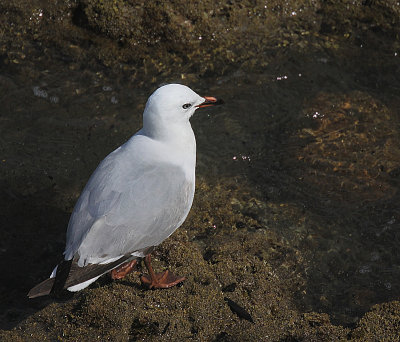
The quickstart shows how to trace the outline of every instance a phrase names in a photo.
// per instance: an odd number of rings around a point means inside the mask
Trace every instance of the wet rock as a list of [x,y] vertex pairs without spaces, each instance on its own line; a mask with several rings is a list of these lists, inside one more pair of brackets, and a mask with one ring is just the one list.
[[135,76],[160,73],[177,75],[194,73],[219,75],[236,69],[240,66],[246,70],[261,70],[272,60],[277,48],[288,48],[301,51],[318,46],[309,39],[313,31],[316,40],[329,49],[337,49],[339,43],[323,36],[330,33],[356,40],[364,38],[356,33],[361,30],[367,34],[371,30],[378,30],[395,36],[400,16],[396,1],[375,1],[366,7],[361,0],[350,5],[346,0],[334,3],[321,1],[269,1],[253,1],[222,3],[210,1],[166,1],[156,2],[115,0],[110,2],[95,0],[67,1],[55,3],[51,1],[39,2],[29,2],[14,0],[0,4],[1,21],[0,28],[3,37],[0,47],[6,62],[27,65],[33,61],[44,63],[53,60],[55,56],[69,62],[77,63],[77,67],[86,68],[98,61],[116,70],[133,72]]
[[[2,341],[81,340],[127,340],[167,341],[188,339],[218,341],[316,341],[386,339],[395,341],[399,314],[396,300],[369,308],[370,304],[392,299],[397,279],[390,279],[381,284],[377,271],[383,268],[388,278],[395,270],[386,271],[388,263],[395,264],[398,246],[386,242],[395,241],[398,221],[398,183],[399,165],[398,116],[388,108],[391,100],[378,98],[398,80],[398,41],[400,9],[396,1],[247,1],[215,2],[171,1],[31,1],[13,0],[0,3],[0,68],[6,73],[0,79],[4,112],[9,114],[2,122],[2,216],[1,266],[8,278],[2,285]],[[188,278],[181,286],[163,291],[147,291],[141,287],[137,275],[113,282],[105,277],[64,303],[47,297],[31,303],[24,296],[31,285],[43,279],[61,256],[69,213],[87,177],[101,159],[140,126],[140,116],[149,89],[166,80],[202,84],[202,90],[214,83],[230,92],[224,119],[209,122],[208,129],[217,121],[227,132],[215,135],[212,143],[222,149],[222,141],[230,139],[223,155],[212,149],[199,152],[198,177],[195,202],[185,225],[155,251],[154,266],[158,269],[169,269]],[[351,73],[343,73],[358,80],[347,90],[344,80],[332,76],[333,53],[340,50],[338,63]],[[225,303],[226,296],[250,314],[255,324],[239,318]],[[368,43],[385,55],[365,53],[361,46]],[[357,248],[372,251],[366,260],[357,255]],[[199,135],[200,145],[207,147],[208,134]],[[239,104],[243,110],[239,117],[229,118]],[[333,91],[320,91],[319,86],[331,82]],[[63,70],[68,78],[49,72],[50,68]],[[207,75],[227,76],[210,82]],[[293,76],[304,79],[304,83],[293,82]],[[256,117],[257,110],[262,112],[263,123]],[[355,285],[343,286],[343,278]],[[125,93],[125,84],[135,85]],[[265,72],[264,78],[251,72]],[[342,312],[351,306],[356,312]],[[219,173],[222,163],[228,170]],[[10,264],[19,271],[10,273]],[[320,77],[314,85],[314,72]],[[368,86],[378,94],[364,90]],[[371,278],[376,287],[370,290]],[[316,68],[303,68],[308,63]]]
[[386,196],[391,196],[397,191],[390,178],[390,174],[398,169],[400,152],[396,126],[397,120],[383,104],[363,92],[354,92],[344,95],[320,94],[314,100],[315,102],[306,107],[304,115],[312,120],[316,126],[314,129],[303,129],[301,136],[305,139],[312,138],[314,141],[306,146],[297,158],[303,162],[308,164],[310,168],[317,168],[321,171],[314,173],[310,170],[304,174],[304,181],[317,184],[328,193],[330,188],[340,188],[344,197],[340,200],[351,201],[370,198],[382,198]]
[[374,306],[371,311],[366,314],[358,323],[356,328],[350,333],[351,341],[379,340],[392,341],[397,340],[399,336],[400,316],[400,303],[397,301],[380,304]]

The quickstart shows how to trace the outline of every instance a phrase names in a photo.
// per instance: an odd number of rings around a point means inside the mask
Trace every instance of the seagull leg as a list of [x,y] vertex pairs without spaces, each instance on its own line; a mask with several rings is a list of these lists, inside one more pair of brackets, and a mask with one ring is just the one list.
[[147,269],[148,269],[149,275],[142,275],[141,280],[142,284],[146,286],[151,289],[152,288],[167,288],[172,287],[182,282],[187,278],[184,277],[176,276],[171,272],[167,270],[165,272],[155,273],[151,265],[151,254],[147,254],[144,261]]
[[114,279],[120,279],[124,278],[127,274],[133,271],[137,264],[137,260],[135,258],[134,260],[124,263],[111,271],[111,278]]

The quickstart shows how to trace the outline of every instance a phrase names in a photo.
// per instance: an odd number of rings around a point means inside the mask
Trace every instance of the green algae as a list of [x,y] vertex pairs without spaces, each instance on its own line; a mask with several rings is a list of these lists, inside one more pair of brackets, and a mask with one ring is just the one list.
[[27,4],[23,1],[14,0],[0,5],[2,20],[0,31],[3,37],[0,49],[6,57],[7,64],[25,64],[34,59],[44,62],[52,59],[52,48],[56,47],[61,58],[83,68],[100,63],[116,70],[143,74],[175,74],[178,69],[180,74],[194,73],[203,75],[212,74],[221,75],[241,67],[247,70],[261,70],[272,61],[274,55],[282,48],[303,51],[312,48],[337,50],[341,40],[356,42],[371,30],[378,31],[396,37],[399,11],[396,1],[375,1],[368,5],[360,1],[352,2],[345,0],[339,2],[311,1],[268,1],[235,1],[217,4],[212,1],[191,2],[183,1],[110,1],[88,0],[75,2],[69,1],[58,4],[51,2],[31,2]]
[[399,317],[400,304],[397,300],[392,302],[375,305],[358,323],[356,328],[351,332],[351,341],[366,341],[370,340],[391,341],[398,340],[400,324]]
[[[261,336],[274,340],[287,336],[292,330],[298,333],[303,330],[313,334],[307,322],[297,311],[290,294],[298,289],[301,280],[295,270],[295,265],[300,263],[296,256],[283,241],[279,242],[274,234],[261,229],[251,236],[247,235],[244,230],[232,230],[226,226],[213,236],[211,245],[203,250],[190,240],[189,225],[198,218],[192,216],[188,223],[156,250],[154,265],[156,269],[169,268],[179,274],[184,274],[187,278],[183,285],[164,291],[149,291],[141,288],[137,275],[131,275],[125,280],[108,283],[103,280],[102,284],[83,291],[73,299],[65,303],[54,303],[30,317],[15,329],[7,334],[3,333],[4,341],[27,338],[49,340],[74,340],[78,339],[97,340],[166,340],[189,339],[198,340],[229,339],[248,341],[255,341]],[[244,307],[253,317],[255,324],[241,319],[232,312],[224,300],[225,296]],[[215,217],[231,217],[230,208],[216,208],[211,214]],[[338,336],[342,336],[348,330],[338,327],[330,327]],[[232,195],[220,188],[218,195],[227,199]],[[292,259],[287,257],[282,261],[281,251],[287,256],[292,253]],[[326,337],[330,336],[325,331],[317,334]]]

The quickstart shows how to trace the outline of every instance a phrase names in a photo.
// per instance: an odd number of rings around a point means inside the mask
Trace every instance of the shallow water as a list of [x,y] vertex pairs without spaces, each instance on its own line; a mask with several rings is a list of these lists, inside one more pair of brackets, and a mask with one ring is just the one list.
[[[378,51],[364,47],[348,46],[333,55],[291,56],[281,60],[274,73],[249,77],[249,84],[230,89],[240,101],[228,114],[224,119],[231,135],[237,129],[233,156],[237,156],[227,168],[230,175],[239,173],[253,188],[265,205],[261,221],[286,239],[291,247],[299,251],[304,259],[303,270],[308,283],[298,295],[298,305],[306,311],[328,312],[335,324],[353,325],[373,304],[399,298],[399,208],[398,204],[399,166],[399,78],[389,67],[399,57],[395,51]],[[383,55],[389,63],[381,62],[382,69],[373,64],[378,58]],[[241,140],[246,143],[240,147],[237,140]],[[351,57],[355,64],[349,63]]]
[[[9,282],[2,285],[3,305],[16,308],[6,319],[12,322],[39,308],[19,299],[34,282],[39,271],[32,275],[31,267],[51,270],[62,252],[68,215],[81,189],[98,162],[140,128],[142,111],[148,95],[162,82],[180,82],[188,85],[201,94],[224,98],[226,104],[222,107],[198,112],[192,121],[198,144],[198,178],[212,184],[228,184],[233,181],[251,191],[248,205],[239,207],[245,216],[253,217],[261,224],[260,229],[274,230],[302,257],[303,263],[296,266],[305,284],[296,296],[298,305],[304,311],[316,311],[330,314],[334,323],[351,325],[374,304],[397,298],[400,294],[399,219],[398,192],[400,171],[399,126],[400,83],[398,51],[380,50],[364,41],[362,45],[343,45],[335,51],[300,53],[286,49],[260,73],[250,74],[240,70],[229,76],[200,78],[195,75],[164,79],[145,80],[144,85],[135,83],[129,75],[113,74],[99,66],[88,70],[75,70],[59,61],[52,67],[21,68],[17,65],[2,65],[0,79],[2,112],[1,138],[2,164],[1,181],[4,188],[2,226],[9,227],[1,244],[1,272],[7,272],[10,262],[24,273],[10,276]],[[204,248],[211,236],[198,242]],[[238,226],[253,235],[254,229]],[[213,229],[229,229],[218,223]]]

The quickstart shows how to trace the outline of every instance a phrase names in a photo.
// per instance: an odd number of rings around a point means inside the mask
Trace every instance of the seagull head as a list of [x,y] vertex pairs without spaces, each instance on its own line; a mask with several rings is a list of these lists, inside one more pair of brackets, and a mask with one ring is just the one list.
[[157,89],[149,98],[146,104],[143,116],[144,122],[144,129],[150,133],[150,131],[158,131],[163,128],[167,129],[172,126],[187,125],[189,124],[189,120],[197,109],[215,105],[222,104],[223,100],[218,100],[213,97],[202,97],[200,96],[188,87],[180,84],[167,84]]

